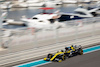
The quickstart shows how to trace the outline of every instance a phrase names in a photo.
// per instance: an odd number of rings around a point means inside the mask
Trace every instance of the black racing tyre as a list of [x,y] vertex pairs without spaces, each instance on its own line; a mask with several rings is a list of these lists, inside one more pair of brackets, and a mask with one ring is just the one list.
[[65,54],[61,56],[61,59],[63,60],[67,59],[66,58]]
[[73,55],[71,56],[76,56],[78,54],[75,52],[71,54]]
[[48,53],[47,58],[50,58],[51,59],[53,55],[51,54],[49,54]]
[[66,58],[70,58],[68,53],[65,53]]
[[78,53],[80,54],[78,55],[83,55],[83,50],[81,49],[79,49]]

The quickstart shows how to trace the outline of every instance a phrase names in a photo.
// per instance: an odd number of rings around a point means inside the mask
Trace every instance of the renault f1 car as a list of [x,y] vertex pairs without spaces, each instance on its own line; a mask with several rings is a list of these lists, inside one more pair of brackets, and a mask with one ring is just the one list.
[[73,46],[73,45],[69,47],[65,47],[65,49],[58,52],[54,54],[48,54],[46,59],[45,57],[44,60],[46,61],[55,61],[60,62],[66,59],[67,58],[68,58],[78,55],[82,55],[83,53],[82,47],[80,46]]

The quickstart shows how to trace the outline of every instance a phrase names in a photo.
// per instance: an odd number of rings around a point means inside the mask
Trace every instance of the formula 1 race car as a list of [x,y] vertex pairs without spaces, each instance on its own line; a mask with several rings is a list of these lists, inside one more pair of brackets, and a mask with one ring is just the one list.
[[64,53],[66,52],[58,52],[55,54],[48,54],[47,58],[44,58],[45,61],[54,61],[61,62],[61,61],[66,59],[66,57]]
[[67,58],[68,58],[78,55],[82,55],[83,53],[82,47],[80,46],[73,46],[73,45],[69,47],[65,47],[65,49],[58,52],[54,54],[48,54],[46,59],[45,57],[44,60],[46,61],[55,61],[60,62],[66,59]]

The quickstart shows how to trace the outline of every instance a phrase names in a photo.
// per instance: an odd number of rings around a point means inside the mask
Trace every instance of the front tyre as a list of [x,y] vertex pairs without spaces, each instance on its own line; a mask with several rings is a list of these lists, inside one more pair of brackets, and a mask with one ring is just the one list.
[[51,59],[53,55],[52,54],[48,54],[47,58],[50,58]]

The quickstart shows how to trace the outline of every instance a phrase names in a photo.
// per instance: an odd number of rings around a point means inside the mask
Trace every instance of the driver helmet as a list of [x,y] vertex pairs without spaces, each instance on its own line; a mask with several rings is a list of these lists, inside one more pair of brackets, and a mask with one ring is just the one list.
[[61,50],[61,52],[64,52],[64,50]]

